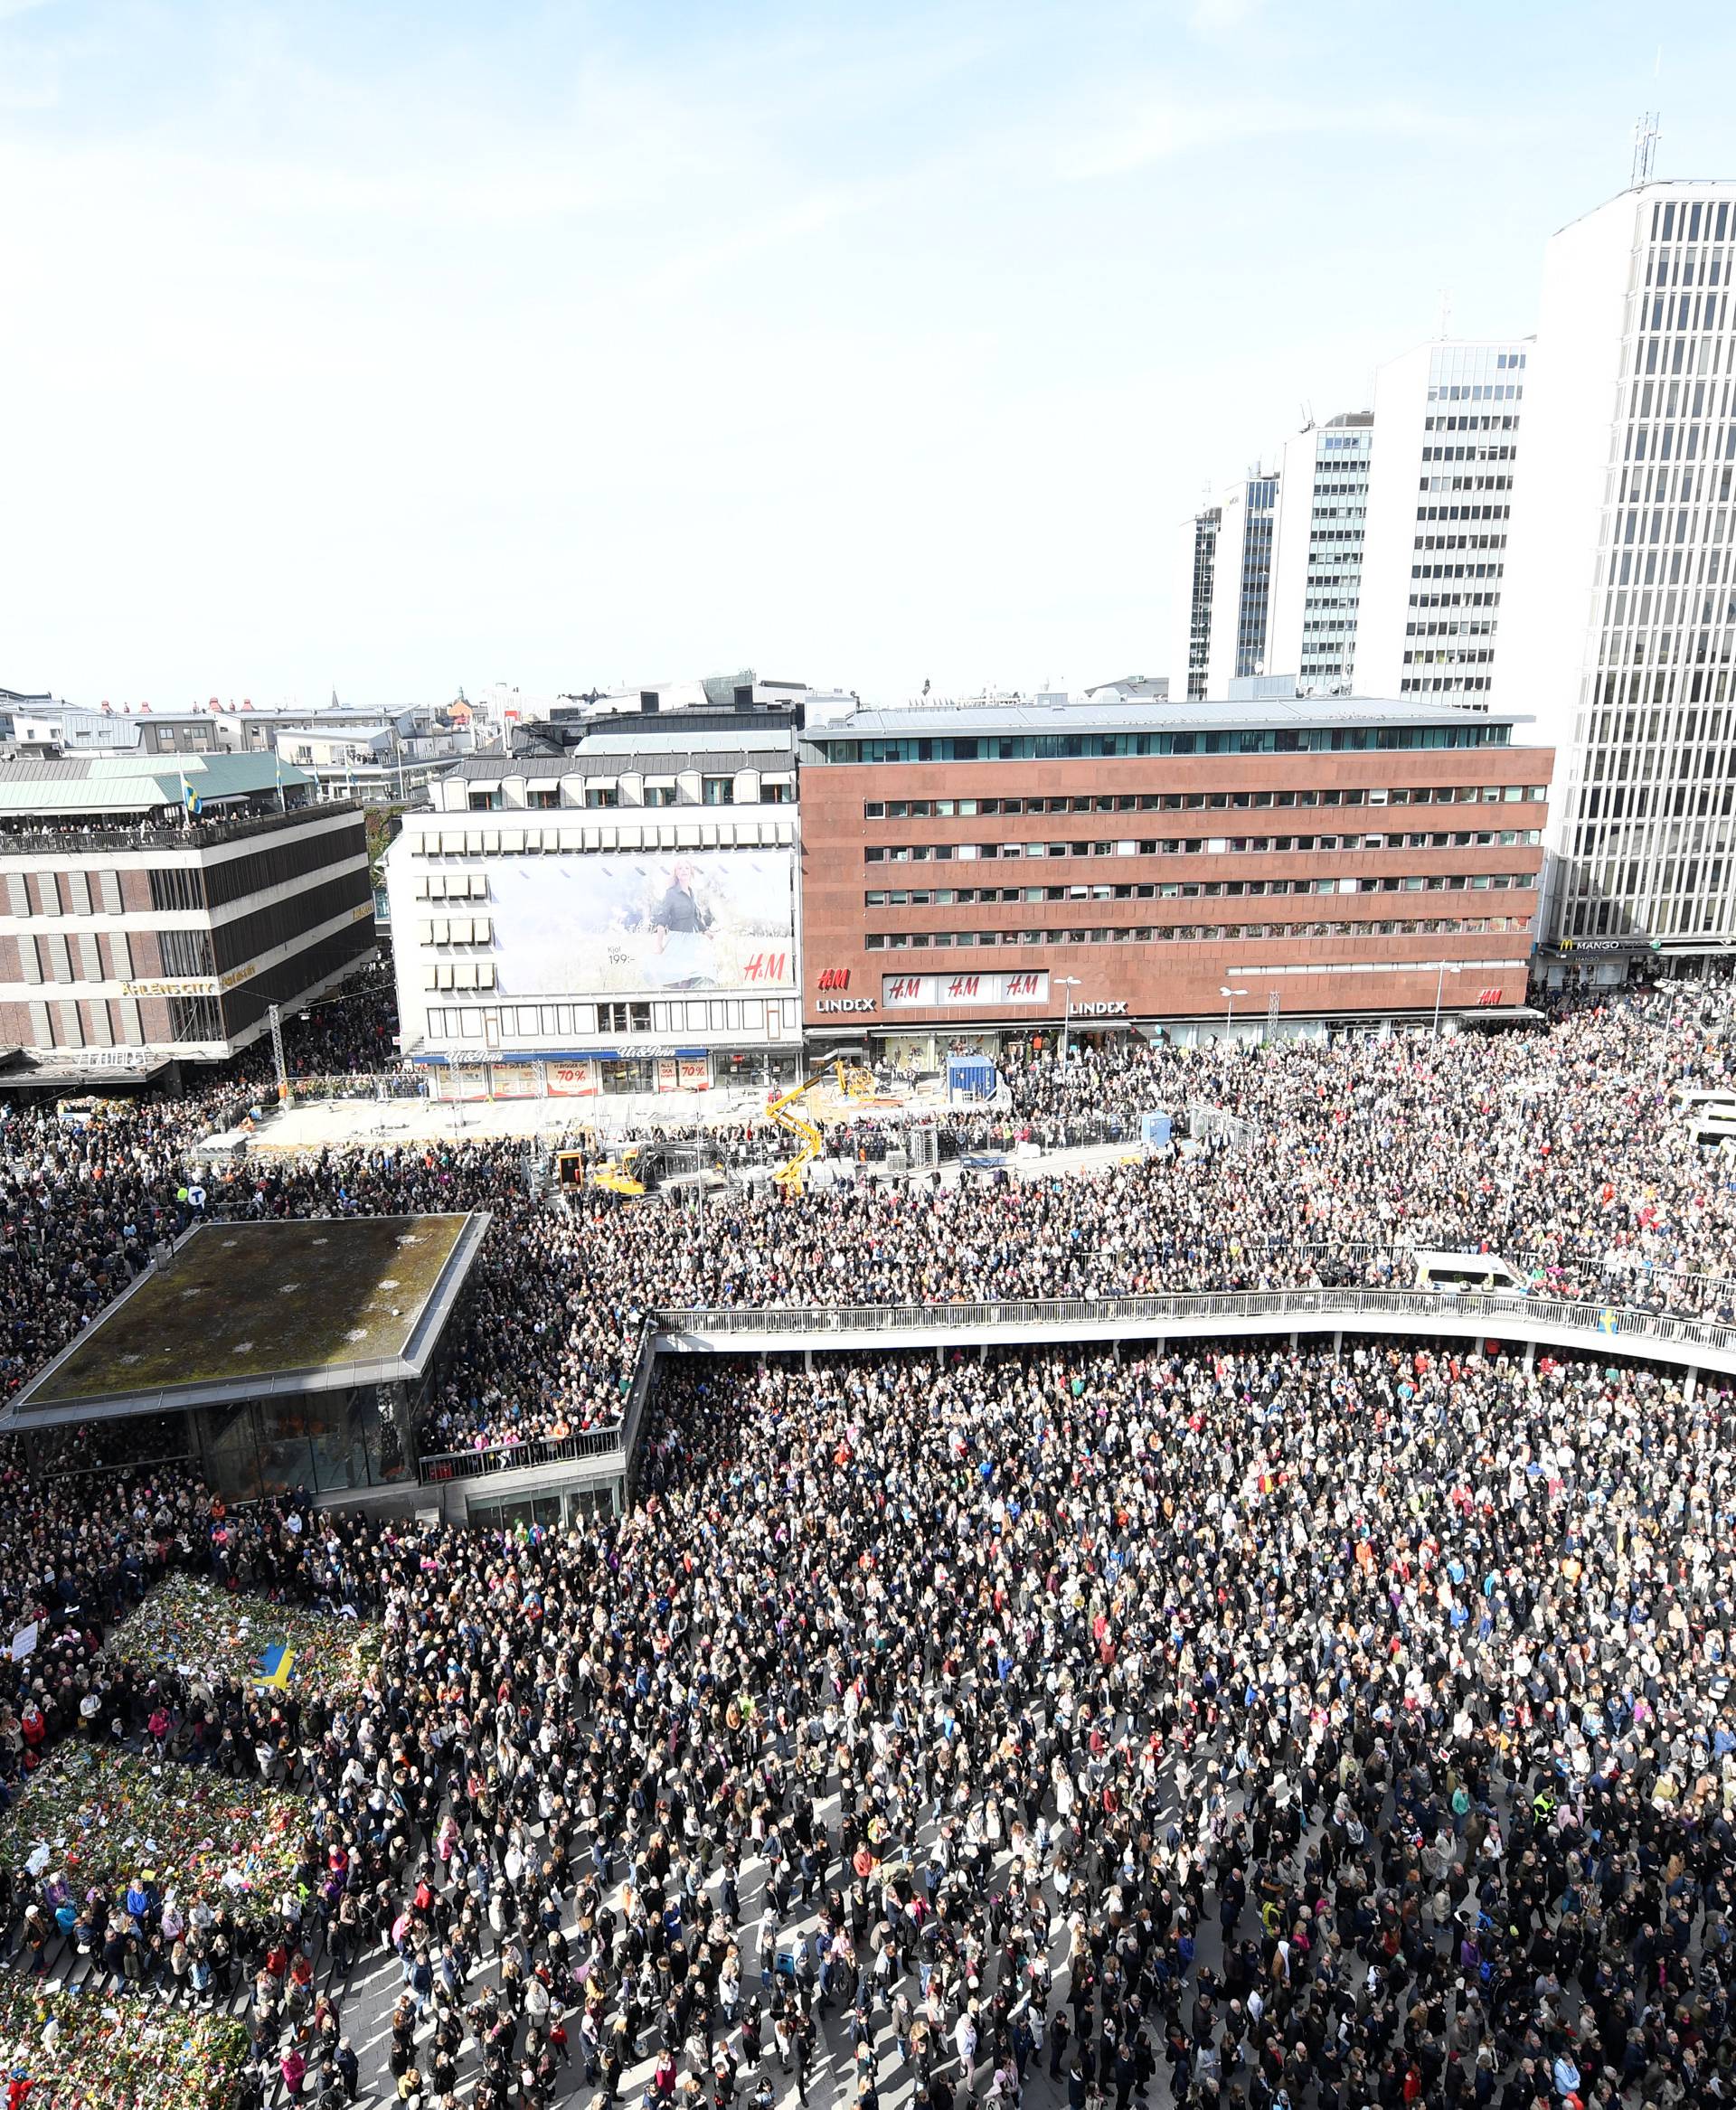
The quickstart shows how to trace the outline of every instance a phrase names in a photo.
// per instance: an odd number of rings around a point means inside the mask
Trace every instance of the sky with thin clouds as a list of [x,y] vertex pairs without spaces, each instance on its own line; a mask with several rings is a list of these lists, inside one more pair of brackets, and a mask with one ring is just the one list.
[[1439,330],[1486,335],[1531,328],[1546,235],[1627,184],[1635,118],[1661,107],[1660,175],[1736,175],[1736,9],[1689,0],[1661,16],[1609,4],[1413,6],[1307,0],[826,6],[632,5],[0,0],[0,684],[87,701],[437,701],[504,679],[532,694],[737,670],[855,689],[872,701],[1091,681],[1168,667],[1176,523],[1304,419],[1367,405],[1375,365]]

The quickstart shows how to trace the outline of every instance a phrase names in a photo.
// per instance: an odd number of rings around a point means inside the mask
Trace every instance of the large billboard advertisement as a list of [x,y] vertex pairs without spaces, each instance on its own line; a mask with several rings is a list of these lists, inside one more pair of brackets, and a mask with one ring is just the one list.
[[697,852],[652,855],[580,855],[492,862],[489,877],[498,988],[501,995],[583,996],[593,993],[789,989],[795,986],[793,860],[789,852]]

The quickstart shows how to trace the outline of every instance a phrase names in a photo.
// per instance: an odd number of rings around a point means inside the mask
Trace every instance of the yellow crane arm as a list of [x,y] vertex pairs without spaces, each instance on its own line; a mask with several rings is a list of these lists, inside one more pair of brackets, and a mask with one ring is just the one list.
[[[806,1167],[822,1153],[824,1140],[820,1127],[807,1116],[793,1110],[795,1102],[825,1080],[833,1066],[829,1065],[767,1104],[767,1118],[799,1139],[797,1152],[773,1174],[774,1182],[790,1192],[799,1192],[804,1182]],[[836,1064],[842,1087],[844,1064]]]

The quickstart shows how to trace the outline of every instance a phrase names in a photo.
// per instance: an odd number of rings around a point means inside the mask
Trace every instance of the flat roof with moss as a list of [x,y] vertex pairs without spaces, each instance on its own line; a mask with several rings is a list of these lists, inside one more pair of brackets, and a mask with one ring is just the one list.
[[70,1419],[401,1379],[422,1370],[486,1229],[486,1213],[203,1224],[166,1260],[140,1277],[14,1400],[8,1419]]

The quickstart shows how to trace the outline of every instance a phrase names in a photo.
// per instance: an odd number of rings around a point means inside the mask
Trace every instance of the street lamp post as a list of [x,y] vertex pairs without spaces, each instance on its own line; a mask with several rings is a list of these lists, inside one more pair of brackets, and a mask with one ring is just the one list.
[[1239,997],[1246,997],[1250,993],[1245,989],[1238,989],[1221,985],[1220,994],[1226,999],[1226,1039],[1232,1029],[1233,1013],[1233,1002]]
[[1444,961],[1439,963],[1437,994],[1434,1006],[1432,1039],[1439,1040],[1439,1025],[1445,972],[1451,971],[1457,975],[1461,972],[1461,966]]
[[1058,1064],[1064,1070],[1067,1055],[1068,1036],[1071,1018],[1071,989],[1083,985],[1077,977],[1061,976],[1055,979],[1055,985],[1063,987],[1068,993],[1065,999],[1062,1032],[1060,1041],[1058,1053]]

